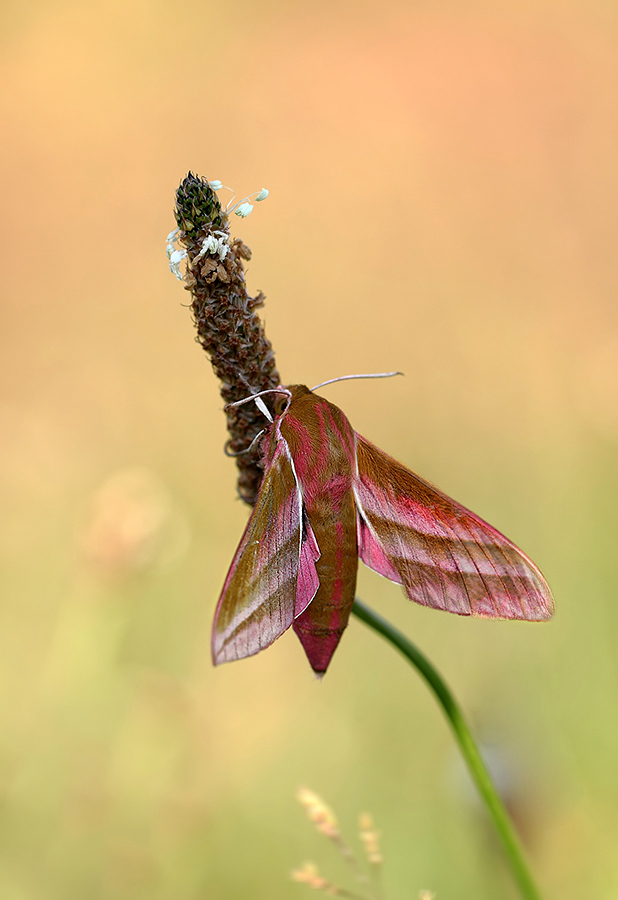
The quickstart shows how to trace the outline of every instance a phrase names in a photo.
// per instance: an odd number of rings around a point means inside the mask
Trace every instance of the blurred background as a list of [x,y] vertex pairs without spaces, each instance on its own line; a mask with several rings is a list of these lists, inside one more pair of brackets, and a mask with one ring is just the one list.
[[331,879],[351,886],[338,857],[309,824],[293,796],[300,783],[319,791],[336,810],[352,842],[358,813],[371,811],[383,836],[386,900],[435,891],[438,900],[515,897],[494,840],[460,769],[454,744],[440,711],[414,671],[361,623],[352,621],[324,681],[318,684],[291,632],[258,657],[212,670],[208,634],[215,603],[248,513],[235,494],[235,466],[221,453],[226,436],[217,383],[194,337],[184,287],[168,272],[164,237],[173,227],[174,190],[188,169],[232,186],[240,196],[267,186],[271,196],[233,230],[253,249],[248,288],[266,291],[265,322],[284,381],[312,384],[341,374],[402,369],[407,378],[332,385],[323,394],[343,407],[356,429],[508,534],[538,562],[556,592],[557,616],[549,625],[465,620],[412,606],[392,584],[363,569],[358,595],[390,618],[424,649],[448,680],[494,760],[546,898],[618,897],[617,451],[618,447],[617,170],[618,15],[602,0],[498,2],[210,2],[10,0],[2,6],[2,392],[0,398],[1,581],[0,646],[0,896],[5,900],[218,900],[308,897],[309,888],[289,881],[289,870],[312,858]]

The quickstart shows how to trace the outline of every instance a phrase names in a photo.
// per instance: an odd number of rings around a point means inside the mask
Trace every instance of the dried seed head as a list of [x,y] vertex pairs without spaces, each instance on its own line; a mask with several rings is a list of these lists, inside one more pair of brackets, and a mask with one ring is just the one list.
[[382,864],[383,860],[379,845],[379,833],[375,829],[372,818],[369,814],[362,814],[359,818],[359,835],[365,851],[368,862],[373,865],[378,865]]
[[331,838],[338,838],[340,833],[335,815],[328,805],[316,794],[307,788],[301,787],[297,792],[297,799],[305,809],[309,819],[320,832]]
[[291,871],[291,877],[293,881],[306,884],[316,890],[322,890],[332,896],[347,896],[349,893],[342,890],[319,874],[317,867],[312,862],[306,862],[300,869]]
[[299,883],[303,883],[317,889],[321,889],[325,887],[327,883],[325,879],[321,877],[315,864],[311,862],[307,862],[299,869],[293,870],[291,874],[292,880]]

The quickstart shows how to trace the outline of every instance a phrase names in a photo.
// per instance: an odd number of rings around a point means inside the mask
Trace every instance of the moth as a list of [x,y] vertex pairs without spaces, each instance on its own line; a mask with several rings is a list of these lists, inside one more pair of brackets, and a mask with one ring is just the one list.
[[302,384],[277,388],[274,420],[258,394],[246,399],[255,401],[271,421],[260,444],[265,471],[257,499],[226,578],[216,610],[212,636],[213,663],[217,664],[248,657],[268,647],[292,625],[315,672],[323,676],[347,624],[355,596],[358,561],[403,587],[408,598],[419,604],[464,616],[505,619],[546,620],[554,614],[551,590],[537,566],[505,536],[354,431],[343,411]]

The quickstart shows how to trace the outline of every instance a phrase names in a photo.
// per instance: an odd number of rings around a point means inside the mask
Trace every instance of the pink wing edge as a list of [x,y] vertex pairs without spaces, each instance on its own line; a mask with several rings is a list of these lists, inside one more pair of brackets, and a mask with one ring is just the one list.
[[[433,601],[429,593],[422,599],[412,594],[412,587],[406,584],[370,522],[363,504],[362,495],[366,489],[362,483],[362,475],[369,481],[368,472],[362,473],[357,469],[354,490],[357,507],[357,536],[359,557],[365,565],[384,577],[402,586],[409,599],[430,607],[482,618],[524,619],[528,621],[541,621],[551,618],[555,610],[551,590],[539,568],[520,548],[477,515],[449,497],[396,460],[355,432],[355,439],[381,456],[384,460],[402,468],[427,489],[453,507],[453,514],[449,516],[441,515],[436,521],[433,529],[427,527],[433,516],[433,511],[423,506],[424,515],[417,520],[411,514],[409,502],[393,503],[394,484],[377,485],[372,497],[375,507],[383,516],[423,535],[442,537],[446,535],[456,548],[461,547],[467,557],[466,562],[475,572],[492,602],[474,609],[470,603],[466,608],[456,608]],[[494,593],[486,587],[484,575],[478,562],[466,547],[461,533],[462,527],[468,531],[468,540],[472,540],[482,552],[484,565],[504,581],[504,587]],[[504,556],[505,570],[500,574],[488,551],[489,541]],[[529,612],[525,615],[523,603],[513,604],[514,582],[525,592]],[[451,552],[450,561],[461,580],[465,591],[464,572],[459,569],[455,556]],[[505,555],[506,550],[514,555],[517,567]],[[524,580],[529,581],[529,588],[525,587]]]
[[[319,588],[319,581],[315,564],[320,557],[320,551],[314,534],[303,506],[302,490],[287,442],[281,435],[275,453],[267,464],[257,498],[227,574],[214,614],[211,644],[212,660],[215,665],[234,659],[245,658],[254,655],[271,644],[291,627],[294,619],[301,615],[314,598]],[[277,541],[274,548],[283,546],[296,524],[300,524],[300,533],[297,578],[293,612],[282,617],[284,625],[279,627],[270,617],[269,622],[272,628],[272,634],[264,644],[260,643],[241,655],[226,657],[226,642],[217,632],[217,622],[226,598],[226,594],[236,572],[240,560],[249,543],[264,492],[271,489],[268,476],[279,457],[283,455],[291,467],[297,489],[289,494],[289,514],[282,517],[288,528],[277,528]],[[260,603],[249,608],[246,619]]]

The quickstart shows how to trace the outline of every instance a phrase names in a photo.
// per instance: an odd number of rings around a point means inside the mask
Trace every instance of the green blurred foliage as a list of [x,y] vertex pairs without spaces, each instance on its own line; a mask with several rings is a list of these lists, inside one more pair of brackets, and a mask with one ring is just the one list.
[[310,829],[292,797],[301,782],[325,795],[352,834],[357,813],[369,809],[382,832],[388,900],[434,890],[438,900],[512,896],[500,853],[457,768],[452,739],[425,687],[391,650],[353,621],[322,684],[316,683],[292,634],[256,658],[212,671],[208,651],[211,613],[247,514],[235,497],[233,464],[221,452],[225,437],[217,386],[196,344],[181,285],[167,271],[164,250],[177,183],[189,168],[245,193],[267,185],[272,195],[235,229],[252,248],[249,289],[267,291],[266,325],[285,380],[311,384],[343,373],[403,369],[406,379],[334,385],[325,390],[359,431],[505,531],[539,562],[554,588],[559,614],[550,625],[466,621],[411,606],[396,587],[364,570],[358,592],[419,642],[450,682],[481,737],[506,766],[509,800],[548,899],[618,896],[618,759],[617,576],[618,315],[616,306],[618,22],[615,8],[602,2],[400,3],[281,3],[31,2],[3,6],[1,111],[5,138],[0,149],[4,228],[0,425],[2,533],[0,633],[0,896],[9,900],[214,900],[308,896],[287,874],[307,857],[335,879],[340,862]]

